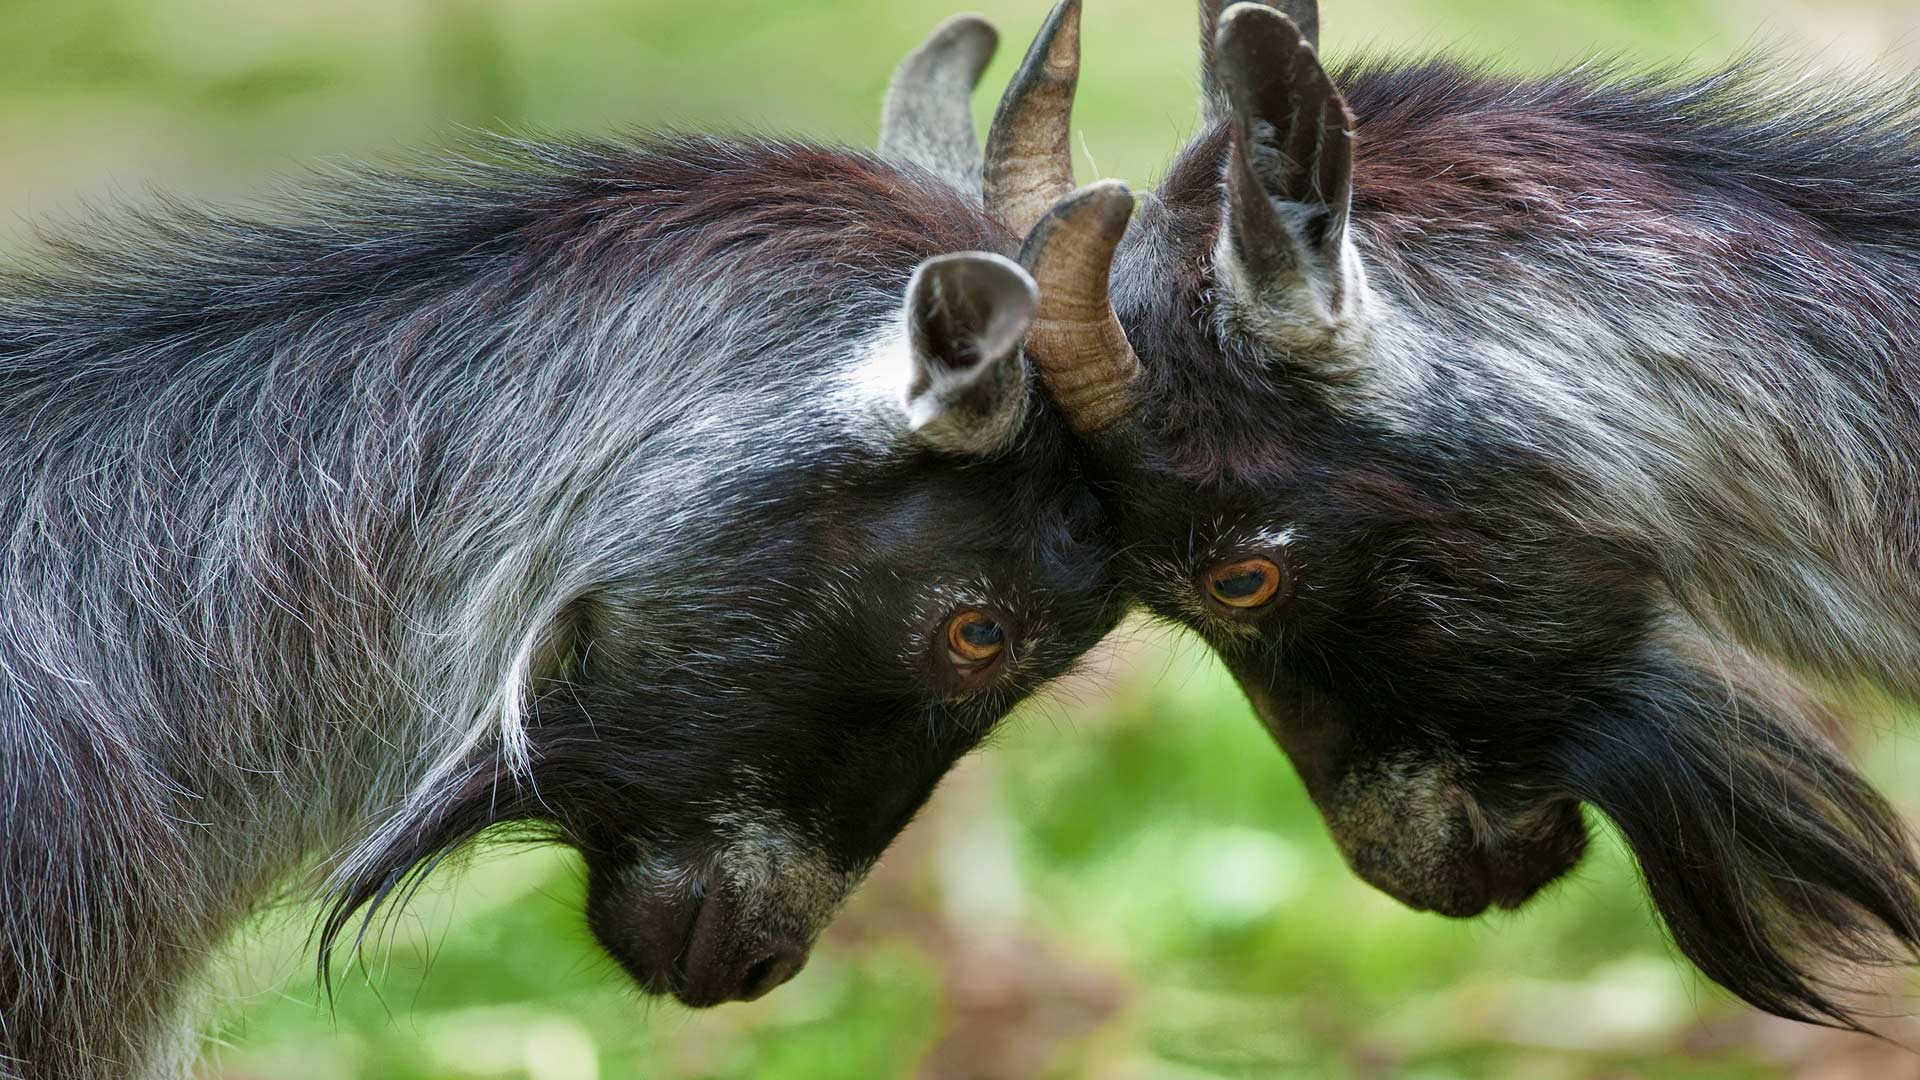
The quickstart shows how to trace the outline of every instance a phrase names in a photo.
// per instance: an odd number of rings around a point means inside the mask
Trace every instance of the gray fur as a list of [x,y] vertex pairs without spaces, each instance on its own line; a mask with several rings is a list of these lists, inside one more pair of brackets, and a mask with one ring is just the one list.
[[[1677,603],[1728,626],[1751,645],[1834,678],[1868,678],[1920,697],[1920,463],[1913,437],[1920,411],[1911,381],[1920,257],[1911,246],[1872,248],[1835,241],[1763,204],[1731,200],[1712,216],[1683,209],[1683,190],[1622,192],[1620,207],[1549,204],[1571,192],[1545,176],[1537,186],[1541,225],[1520,243],[1475,243],[1470,219],[1426,239],[1380,238],[1364,214],[1353,217],[1354,250],[1342,259],[1351,315],[1323,340],[1273,330],[1327,322],[1317,288],[1293,303],[1247,283],[1246,261],[1226,245],[1216,267],[1238,301],[1229,311],[1256,326],[1288,364],[1327,380],[1337,407],[1403,432],[1473,431],[1472,442],[1566,469],[1565,482],[1533,494],[1543,527],[1593,534],[1654,558]],[[1741,117],[1786,116],[1775,131],[1757,121],[1752,140],[1786,139],[1813,120],[1798,88],[1770,89],[1736,69],[1687,90],[1696,103],[1744,93]],[[1862,93],[1889,113],[1854,116],[1839,108],[1821,122],[1858,124],[1869,133],[1916,108],[1911,92]],[[1663,194],[1676,204],[1669,210],[1646,204]],[[1323,194],[1341,206],[1352,197],[1345,191]]]
[[884,98],[878,152],[886,160],[918,166],[945,180],[958,190],[971,194],[981,192],[983,164],[969,99],[998,47],[998,32],[992,23],[979,15],[960,14],[945,21],[897,67]]
[[[900,253],[824,252],[815,266],[757,253],[691,218],[665,243],[630,245],[588,228],[554,243],[572,206],[599,206],[639,229],[684,208],[647,201],[628,152],[611,147],[501,146],[432,180],[367,175],[302,209],[314,226],[177,211],[97,242],[65,237],[0,289],[0,767],[0,1077],[23,1078],[22,1046],[39,1080],[172,1076],[182,1068],[193,974],[234,925],[293,880],[344,882],[383,862],[479,755],[504,789],[536,784],[526,714],[536,686],[563,678],[588,629],[577,622],[583,598],[602,595],[623,625],[593,631],[611,647],[675,649],[648,636],[651,617],[727,616],[725,597],[689,597],[681,586],[720,539],[761,515],[756,483],[838,452],[867,452],[846,437],[866,342],[900,337]],[[736,902],[791,907],[813,933],[856,876],[826,867],[776,819],[750,825],[735,807],[721,817],[744,861],[723,870],[751,885],[790,863],[810,885],[798,901],[755,891]],[[661,169],[711,159],[714,172],[810,149],[687,141],[665,148]],[[902,432],[900,384],[884,398]]]
[[[1825,990],[1823,960],[1907,960],[1920,936],[1920,867],[1890,806],[1823,741],[1819,710],[1779,669],[1879,683],[1920,699],[1920,304],[1920,86],[1775,80],[1776,65],[1749,64],[1702,78],[1589,69],[1523,80],[1444,60],[1358,63],[1332,77],[1284,19],[1243,4],[1227,18],[1216,59],[1234,114],[1184,152],[1115,261],[1114,304],[1146,371],[1132,424],[1104,445],[1138,596],[1208,637],[1294,763],[1356,872],[1409,905],[1459,916],[1521,903],[1573,867],[1587,846],[1577,802],[1599,809],[1626,835],[1675,943],[1713,979],[1779,1015],[1857,1026],[1862,1019]],[[1255,611],[1212,601],[1207,573],[1247,553],[1282,567],[1293,589]]]
[[[1920,698],[1920,536],[1911,513],[1920,502],[1920,467],[1912,434],[1920,417],[1911,385],[1893,374],[1914,369],[1911,289],[1920,284],[1920,259],[1911,250],[1847,251],[1811,239],[1739,250],[1681,219],[1651,216],[1599,222],[1590,236],[1548,236],[1495,262],[1444,251],[1404,254],[1362,243],[1379,296],[1363,353],[1326,361],[1358,376],[1344,401],[1393,428],[1473,425],[1515,454],[1559,462],[1568,482],[1534,496],[1541,522],[1614,540],[1654,559],[1678,602],[1711,621],[1720,618],[1752,645],[1836,679],[1866,677]],[[1734,227],[1768,229],[1757,219]]]

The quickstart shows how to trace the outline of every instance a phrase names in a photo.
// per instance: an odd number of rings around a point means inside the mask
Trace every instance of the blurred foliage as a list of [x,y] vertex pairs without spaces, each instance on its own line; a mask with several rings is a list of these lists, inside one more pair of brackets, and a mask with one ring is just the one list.
[[[1151,629],[1123,635],[1090,672],[1015,716],[994,748],[960,769],[861,891],[801,978],[763,1001],[699,1014],[639,999],[591,944],[579,916],[582,887],[575,860],[555,850],[484,851],[377,932],[326,1002],[307,963],[311,912],[296,905],[265,915],[220,966],[214,993],[229,1003],[203,1069],[217,1078],[468,1078],[998,1076],[1757,1077],[1818,1062],[1824,1076],[1886,1076],[1912,1060],[1747,1015],[1673,960],[1617,844],[1604,843],[1573,877],[1523,912],[1465,924],[1404,911],[1346,871],[1295,779],[1221,671],[1182,639]],[[35,221],[86,214],[98,200],[156,186],[220,198],[242,194],[319,157],[366,158],[444,146],[463,127],[599,135],[667,125],[788,132],[865,145],[891,64],[951,7],[934,0],[698,4],[602,0],[0,0],[0,205],[12,213],[0,249]],[[1702,64],[1780,38],[1830,61],[1910,47],[1920,20],[1903,0],[1566,0],[1327,0],[1330,50],[1450,48],[1509,67],[1545,68],[1596,52]],[[1082,173],[1147,182],[1193,124],[1192,6],[1184,0],[1090,0],[1079,121]],[[1007,36],[986,85],[1000,86],[1044,10],[1039,0],[983,0]],[[1920,755],[1909,738],[1866,755],[1894,792],[1913,792]]]
[[[890,66],[953,6],[945,0],[736,0],[723,4],[636,0],[153,0],[0,0],[0,204],[33,214],[78,213],[88,197],[155,184],[223,197],[250,190],[267,174],[294,172],[316,157],[375,157],[445,141],[456,126],[594,134],[668,125],[795,132],[852,143],[869,142]],[[1908,45],[1918,20],[1904,0],[1846,0],[1818,7],[1785,0],[1329,0],[1330,51],[1439,49],[1536,68],[1587,58],[1598,49],[1661,60],[1722,58],[1759,41],[1782,39],[1832,58]],[[1093,0],[1085,26],[1087,65],[1078,112],[1082,172],[1147,182],[1194,123],[1193,12],[1189,0]],[[1045,8],[1041,0],[982,0],[973,6],[998,20],[1006,36],[986,85],[1001,86]],[[992,95],[983,93],[978,112],[984,125]]]
[[[1770,1077],[1792,1063],[1865,1063],[1819,1076],[1873,1078],[1915,1074],[1900,1050],[1751,1015],[1678,962],[1648,911],[1630,861],[1597,820],[1601,843],[1578,871],[1524,911],[1463,923],[1410,912],[1363,885],[1347,870],[1290,771],[1216,663],[1179,636],[1136,625],[1091,659],[1088,672],[1019,711],[990,747],[956,772],[851,903],[797,980],[759,1002],[700,1013],[638,998],[581,926],[582,879],[573,857],[553,850],[482,851],[464,873],[443,874],[408,911],[376,929],[328,1008],[304,962],[310,912],[273,912],[236,950],[215,991],[231,1003],[206,1075],[221,1078],[465,1077],[588,1080],[595,1077],[1170,1077],[1408,1077],[1422,1080]],[[1920,750],[1909,737],[1869,752],[1882,781],[1910,793]]]
[[[1618,844],[1604,841],[1576,874],[1523,912],[1463,923],[1407,912],[1348,873],[1292,775],[1222,672],[1205,656],[1161,631],[1137,628],[1094,659],[1094,672],[1022,710],[990,749],[957,772],[850,905],[806,972],[765,1000],[699,1014],[638,999],[580,926],[581,877],[572,857],[549,850],[483,853],[374,934],[328,1009],[303,962],[307,912],[277,911],[237,951],[216,991],[234,1003],[206,1067],[216,1077],[766,1077],[929,1076],[1324,1077],[1756,1077],[1777,1075],[1785,1056],[1771,1022],[1750,1017],[1672,958]],[[1910,774],[1896,754],[1885,755],[1893,780]]]

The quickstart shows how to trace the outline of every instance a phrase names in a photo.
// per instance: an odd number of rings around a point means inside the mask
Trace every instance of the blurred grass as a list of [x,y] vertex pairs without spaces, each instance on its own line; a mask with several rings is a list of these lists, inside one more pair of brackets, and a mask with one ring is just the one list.
[[1094,1076],[1741,1077],[1776,1075],[1768,1050],[1716,1039],[1700,1024],[1738,1011],[1671,957],[1617,845],[1604,842],[1574,877],[1524,912],[1464,924],[1412,913],[1360,884],[1343,865],[1289,770],[1212,661],[1153,632],[1104,655],[1102,680],[1072,685],[1016,716],[993,749],[958,772],[850,906],[811,965],[794,983],[760,1002],[700,1014],[639,1001],[580,928],[580,877],[571,857],[551,851],[483,855],[467,874],[446,877],[365,951],[364,966],[345,974],[332,1016],[317,1000],[301,948],[305,913],[277,913],[227,968],[220,991],[238,1002],[208,1063],[224,1077],[766,1077],[1090,1075]]
[[[1605,842],[1573,878],[1522,913],[1462,924],[1404,911],[1347,873],[1290,771],[1220,671],[1196,650],[1158,631],[1126,636],[1080,681],[1023,710],[992,749],[960,770],[863,889],[800,979],[762,1002],[699,1014],[638,1000],[583,931],[577,865],[555,850],[483,853],[464,874],[445,874],[341,978],[334,1003],[319,1000],[305,950],[311,913],[298,907],[267,914],[220,965],[213,992],[228,1003],[202,1069],[221,1078],[471,1078],[997,1076],[1759,1077],[1812,1066],[1823,1076],[1891,1076],[1884,1064],[1834,1072],[1863,1051],[1750,1018],[1672,959],[1617,845]],[[458,126],[603,135],[665,124],[796,133],[866,145],[891,64],[950,8],[944,0],[696,4],[596,0],[331,0],[323,5],[230,0],[0,0],[0,249],[38,221],[83,215],[98,201],[160,187],[220,198],[241,195],[316,158],[374,158],[449,142]],[[1901,0],[1568,0],[1326,0],[1331,50],[1449,48],[1535,70],[1599,52],[1704,64],[1772,39],[1831,63],[1881,54],[1911,61],[1920,16]],[[1182,0],[1090,0],[1079,121],[1082,173],[1147,182],[1193,123],[1191,5]],[[1044,9],[1036,0],[984,0],[1007,36],[986,86],[1000,86]],[[1919,792],[1915,740],[1887,739],[1866,757],[1895,794]]]
[[[951,8],[946,0],[807,0],[697,4],[644,0],[334,0],[321,4],[252,0],[0,0],[0,206],[29,215],[79,211],[88,197],[155,184],[229,196],[319,156],[362,157],[444,140],[453,125],[600,134],[665,124],[792,131],[854,143],[870,141],[881,92],[893,62]],[[1449,48],[1514,66],[1544,67],[1611,50],[1635,57],[1714,60],[1766,39],[1838,59],[1890,49],[1911,66],[1917,17],[1903,0],[1846,0],[1817,6],[1785,0],[1332,0],[1327,17],[1331,50]],[[1193,122],[1192,11],[1186,0],[1095,0],[1086,20],[1087,69],[1078,109],[1083,171],[1146,182]],[[1006,38],[986,85],[1001,86],[1045,7],[1039,0],[985,0],[975,6],[1000,22]]]

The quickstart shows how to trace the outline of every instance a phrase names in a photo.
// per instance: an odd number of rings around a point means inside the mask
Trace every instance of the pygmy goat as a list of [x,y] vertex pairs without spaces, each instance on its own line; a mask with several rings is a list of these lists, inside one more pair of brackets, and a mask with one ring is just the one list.
[[1457,916],[1519,905],[1576,864],[1587,844],[1581,804],[1595,806],[1622,831],[1676,944],[1709,975],[1757,1006],[1791,1017],[1855,1024],[1824,979],[1832,961],[1904,960],[1920,938],[1920,873],[1895,814],[1818,732],[1819,707],[1778,664],[1920,693],[1920,141],[1920,94],[1910,88],[1771,87],[1753,66],[1692,80],[1583,70],[1541,79],[1508,79],[1450,62],[1358,63],[1330,75],[1317,58],[1315,4],[1202,6],[1206,125],[1135,219],[1123,185],[1071,188],[1067,154],[1027,202],[1037,237],[1062,224],[1094,222],[1110,289],[1075,296],[1082,333],[1032,344],[1067,421],[1086,446],[1092,483],[1115,522],[1122,581],[1155,613],[1193,628],[1215,647],[1294,764],[1355,871],[1405,903]]
[[[592,933],[642,987],[698,1005],[756,996],[792,976],[837,905],[942,777],[1012,706],[1105,635],[1119,615],[1103,521],[1055,408],[1036,391],[1022,349],[1030,326],[1062,323],[981,201],[973,146],[909,138],[941,100],[906,88],[888,106],[889,160],[795,143],[680,137],[638,145],[505,145],[431,178],[369,174],[268,221],[172,209],[119,232],[55,240],[0,283],[0,523],[0,1076],[67,1080],[169,1073],[189,1051],[184,987],[238,921],[314,860],[328,900],[319,960],[451,852],[503,822],[580,849]],[[933,43],[922,67],[972,84],[982,42],[963,33]],[[1064,102],[1009,103],[997,146]],[[1039,246],[1071,255],[1084,238],[1066,229]],[[1003,159],[989,169],[1007,183],[1024,166]]]

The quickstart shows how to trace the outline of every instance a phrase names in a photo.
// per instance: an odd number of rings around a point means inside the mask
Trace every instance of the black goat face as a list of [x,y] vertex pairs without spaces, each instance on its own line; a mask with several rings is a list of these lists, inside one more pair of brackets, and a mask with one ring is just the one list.
[[[1824,712],[1791,676],[1730,644],[1709,601],[1682,602],[1644,533],[1621,527],[1589,496],[1592,479],[1557,443],[1569,411],[1483,408],[1517,353],[1554,351],[1554,342],[1519,342],[1422,292],[1447,273],[1443,257],[1415,267],[1392,233],[1369,232],[1366,214],[1397,202],[1408,233],[1430,227],[1407,192],[1453,165],[1370,178],[1353,145],[1365,128],[1319,63],[1303,22],[1249,2],[1209,13],[1210,114],[1221,123],[1189,148],[1119,246],[1112,264],[1111,307],[1126,336],[1120,370],[1138,369],[1123,417],[1093,432],[1097,489],[1114,514],[1123,583],[1157,614],[1195,629],[1216,649],[1302,777],[1350,865],[1365,879],[1412,906],[1461,917],[1520,904],[1575,865],[1586,845],[1583,803],[1618,826],[1676,943],[1705,973],[1756,1005],[1786,1016],[1856,1023],[1821,981],[1832,962],[1901,961],[1920,940],[1920,876],[1897,816],[1823,739]],[[1421,107],[1383,79],[1355,86],[1361,117]],[[1552,305],[1499,276],[1473,298],[1502,313]],[[1444,161],[1476,151],[1477,136],[1432,150]]]
[[[1157,614],[1195,629],[1215,648],[1298,771],[1347,861],[1360,877],[1411,906],[1458,917],[1521,904],[1576,865],[1587,844],[1582,804],[1608,816],[1631,848],[1673,940],[1706,974],[1756,1005],[1785,1016],[1853,1023],[1816,974],[1831,961],[1895,960],[1920,927],[1913,884],[1920,880],[1897,816],[1821,735],[1833,721],[1794,680],[1658,606],[1656,594],[1627,571],[1633,558],[1589,537],[1550,536],[1502,513],[1493,479],[1432,477],[1407,446],[1334,424],[1287,391],[1278,375],[1272,395],[1237,390],[1202,438],[1149,395],[1138,427],[1110,439],[1106,493],[1115,515],[1122,581]],[[1223,435],[1285,420],[1286,435],[1255,447]],[[1186,352],[1179,370],[1206,369],[1206,353]],[[1140,350],[1150,372],[1166,368],[1151,347]]]
[[802,477],[763,498],[779,528],[741,531],[683,581],[704,603],[655,609],[644,596],[613,600],[580,688],[555,689],[542,707],[540,776],[563,833],[586,853],[590,872],[590,923],[602,943],[644,985],[697,1005],[757,995],[793,973],[839,903],[957,761],[1020,699],[1068,666],[1112,627],[1118,612],[1092,498],[1058,481],[1070,468],[1062,447],[1035,440],[1018,459],[943,470],[925,459],[867,479]]
[[530,765],[523,779],[503,779],[491,753],[476,755],[448,798],[340,897],[329,936],[357,905],[383,900],[408,871],[500,822],[521,822],[584,853],[589,876],[588,922],[599,941],[644,988],[699,1006],[758,996],[795,974],[839,904],[960,757],[978,745],[1016,703],[1067,668],[1114,626],[1124,606],[1110,575],[1109,530],[1060,421],[1031,389],[1020,348],[1035,300],[1031,279],[997,255],[929,259],[909,284],[906,307],[872,336],[844,338],[820,371],[788,363],[738,402],[716,397],[711,433],[657,451],[658,470],[636,467],[631,497],[608,501],[625,522],[584,532],[635,538],[598,558],[606,579],[583,589],[546,644],[526,725]]
[[1123,540],[1122,577],[1155,613],[1201,632],[1240,684],[1261,720],[1292,761],[1350,865],[1365,880],[1413,907],[1459,917],[1520,904],[1573,866],[1586,848],[1586,831],[1577,801],[1550,766],[1573,722],[1571,677],[1606,669],[1600,650],[1618,653],[1620,642],[1543,636],[1533,609],[1494,589],[1493,576],[1524,590],[1514,571],[1482,574],[1506,555],[1495,539],[1446,524],[1436,507],[1420,513],[1408,502],[1364,497],[1367,481],[1318,468],[1300,488],[1269,474],[1258,497],[1232,483],[1171,479],[1137,463],[1169,457],[1140,453],[1115,475],[1114,505]]

